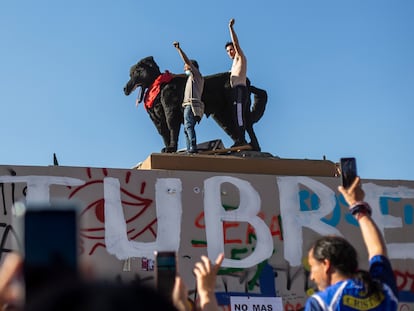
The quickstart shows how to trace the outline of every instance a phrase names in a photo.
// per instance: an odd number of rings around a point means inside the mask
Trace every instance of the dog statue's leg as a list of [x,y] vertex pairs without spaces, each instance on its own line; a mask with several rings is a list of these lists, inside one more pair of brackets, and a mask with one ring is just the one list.
[[[250,94],[249,92],[248,104],[248,108],[245,115],[246,128],[246,132],[247,132],[250,138],[250,143],[249,143],[252,147],[253,152],[254,151],[261,151],[258,140],[253,128],[254,123],[253,116],[251,109],[250,110],[251,104],[251,99]],[[256,105],[256,94],[255,97],[255,102],[254,102]]]
[[161,152],[168,152],[168,150],[170,143],[170,132],[167,125],[163,108],[159,100],[159,99],[154,102],[153,108],[147,110],[150,117],[162,138],[164,143],[164,148],[162,148]]
[[[182,120],[183,116],[181,110],[182,109],[167,109],[171,107],[168,107],[168,108],[163,111],[165,111],[166,125],[166,130],[168,133],[168,142],[166,142],[166,152],[172,153],[177,151],[178,141],[180,130]],[[165,104],[164,107],[166,107]]]
[[181,125],[183,121],[183,111],[181,106],[183,94],[185,79],[173,79],[169,84],[164,87],[161,92],[161,102],[164,110],[167,126],[169,130],[169,134],[170,140],[169,144],[167,148],[167,152],[176,152],[177,148]]
[[251,140],[249,143],[252,147],[252,150],[255,151],[261,151],[261,149],[258,142],[257,138],[253,129],[253,124],[249,123],[251,124],[247,124],[246,129],[247,133],[248,133]]

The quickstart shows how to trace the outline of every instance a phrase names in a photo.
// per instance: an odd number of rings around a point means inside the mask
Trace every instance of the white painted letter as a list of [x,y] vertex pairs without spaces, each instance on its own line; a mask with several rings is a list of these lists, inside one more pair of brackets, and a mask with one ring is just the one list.
[[[333,228],[320,220],[332,212],[336,203],[335,194],[331,189],[319,182],[307,177],[277,177],[277,182],[279,191],[280,203],[280,210],[283,228],[284,246],[284,256],[291,266],[297,266],[301,265],[303,242],[303,236],[302,227],[307,227],[323,235],[333,234],[343,236],[336,228]],[[303,184],[316,193],[320,200],[319,209],[310,211],[300,211],[299,184]]]
[[[236,178],[225,176],[218,176],[206,179],[204,183],[204,207],[207,242],[207,249],[209,258],[214,261],[219,254],[224,252],[223,229],[223,221],[248,222],[255,230],[257,240],[254,252],[242,260],[224,259],[222,266],[227,267],[246,268],[251,267],[271,257],[273,250],[273,240],[269,229],[263,220],[257,216],[260,209],[261,201],[259,195],[249,182]],[[225,181],[234,185],[239,189],[240,197],[240,204],[237,209],[230,211],[225,211],[222,205],[221,198],[221,186]]]
[[83,180],[74,178],[67,177],[53,176],[0,176],[0,182],[3,183],[5,182],[10,183],[26,183],[27,185],[26,204],[39,203],[50,203],[50,185],[77,186],[83,185],[85,183]]
[[120,184],[118,179],[108,177],[104,179],[105,219],[105,240],[107,251],[111,254],[115,255],[118,259],[127,259],[133,257],[141,257],[154,258],[154,251],[167,250],[178,250],[180,242],[181,214],[182,215],[181,197],[182,189],[180,180],[173,178],[163,178],[157,180],[155,187],[157,222],[157,237],[155,242],[143,242],[129,241],[127,235],[127,228],[121,201]]
[[[414,198],[414,190],[403,186],[393,187],[385,187],[376,185],[372,183],[367,183],[362,186],[364,191],[366,194],[365,199],[370,205],[372,209],[372,216],[384,236],[384,228],[403,228],[403,226],[401,218],[390,215],[385,215],[381,213],[379,202],[380,197],[401,198]],[[391,243],[387,244],[388,256],[391,259],[414,259],[414,243]]]

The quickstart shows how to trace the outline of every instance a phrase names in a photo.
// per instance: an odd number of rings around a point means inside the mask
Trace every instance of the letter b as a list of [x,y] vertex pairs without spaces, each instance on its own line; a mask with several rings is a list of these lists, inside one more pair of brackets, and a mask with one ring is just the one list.
[[[228,259],[224,259],[222,266],[225,267],[246,268],[251,267],[271,257],[273,250],[273,240],[269,229],[263,220],[257,216],[260,210],[261,201],[259,195],[249,182],[237,178],[226,176],[217,176],[206,179],[204,183],[204,207],[206,230],[208,255],[211,260],[215,260],[219,254],[224,252],[223,227],[222,221],[248,222],[255,230],[257,240],[255,250],[248,256],[240,260]],[[222,205],[221,198],[221,185],[226,182],[231,183],[239,189],[240,197],[240,204],[237,209],[226,212]]]

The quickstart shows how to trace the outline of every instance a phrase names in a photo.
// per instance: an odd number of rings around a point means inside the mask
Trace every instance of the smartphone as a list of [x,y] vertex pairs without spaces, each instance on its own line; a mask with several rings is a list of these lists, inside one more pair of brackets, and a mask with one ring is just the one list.
[[177,274],[177,255],[175,251],[160,251],[155,253],[155,261],[156,283],[156,287],[158,291],[169,299],[172,299],[172,294],[175,282],[175,278]]
[[342,185],[345,189],[350,187],[357,176],[356,161],[356,159],[352,157],[348,157],[350,158],[342,158],[340,159],[341,173],[342,181]]
[[24,263],[23,267],[26,292],[26,301],[30,301],[33,296],[39,290],[48,287],[59,286],[63,281],[70,280],[78,277],[78,215],[76,207],[46,206],[27,207],[24,216],[24,231],[23,235],[24,239]]

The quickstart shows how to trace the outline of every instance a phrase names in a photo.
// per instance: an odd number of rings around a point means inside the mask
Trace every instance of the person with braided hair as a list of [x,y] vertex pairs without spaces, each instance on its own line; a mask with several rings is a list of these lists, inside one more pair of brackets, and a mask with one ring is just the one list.
[[325,236],[318,239],[309,250],[308,261],[310,268],[310,278],[317,286],[320,291],[308,298],[305,307],[305,311],[364,310],[388,311],[397,310],[398,306],[398,295],[396,283],[392,268],[388,259],[384,240],[377,226],[371,217],[371,207],[363,200],[365,195],[360,185],[360,178],[356,177],[350,188],[338,187],[339,192],[343,195],[350,207],[349,211],[358,222],[369,257],[369,271],[358,270],[357,250],[344,237],[334,236]]

